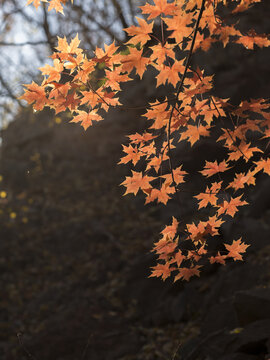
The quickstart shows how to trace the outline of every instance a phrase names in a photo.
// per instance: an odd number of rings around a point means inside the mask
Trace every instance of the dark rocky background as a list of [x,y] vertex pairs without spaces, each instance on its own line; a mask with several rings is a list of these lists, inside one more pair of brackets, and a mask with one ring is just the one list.
[[[148,278],[150,266],[156,263],[150,250],[159,233],[174,212],[174,203],[167,207],[151,205],[144,206],[142,197],[123,196],[124,189],[119,186],[129,169],[118,164],[125,135],[142,130],[145,124],[136,111],[112,111],[106,119],[85,132],[78,125],[70,124],[66,118],[55,117],[49,110],[34,115],[30,109],[21,112],[2,134],[0,174],[4,177],[0,189],[7,192],[7,198],[2,197],[0,207],[0,282],[1,286],[0,313],[0,358],[4,360],[26,359],[49,360],[154,360],[159,359],[206,360],[263,360],[270,358],[270,182],[267,176],[260,176],[257,187],[248,194],[250,204],[229,224],[221,228],[224,242],[243,236],[246,243],[251,244],[244,262],[206,268],[201,277],[184,284]],[[237,46],[226,47],[218,46],[206,54],[200,53],[193,58],[194,63],[204,64],[209,74],[215,73],[216,94],[223,97],[231,97],[234,102],[250,98],[270,96],[270,62],[269,49],[249,51]],[[241,16],[242,28],[254,28],[260,33],[270,33],[270,4],[266,1]],[[132,106],[142,105],[153,96],[154,83],[149,75],[143,82],[129,85],[124,101]],[[178,154],[186,166],[193,167],[199,154],[203,156],[215,150],[215,144],[200,142],[191,150]],[[192,204],[186,203],[184,213],[191,214]]]

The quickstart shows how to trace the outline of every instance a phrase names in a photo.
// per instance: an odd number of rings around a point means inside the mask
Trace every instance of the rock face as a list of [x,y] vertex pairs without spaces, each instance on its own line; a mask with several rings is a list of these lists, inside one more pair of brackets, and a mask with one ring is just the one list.
[[270,288],[264,289],[258,289],[239,292],[235,293],[234,305],[239,325],[245,326],[255,321],[259,320],[270,319]]

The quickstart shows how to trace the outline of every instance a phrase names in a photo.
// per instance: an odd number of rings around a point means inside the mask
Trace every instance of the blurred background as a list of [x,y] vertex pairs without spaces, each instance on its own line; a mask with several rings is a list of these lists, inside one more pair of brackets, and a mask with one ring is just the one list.
[[[0,358],[4,360],[26,359],[49,360],[88,360],[224,359],[265,359],[270,350],[270,266],[269,226],[270,219],[269,181],[265,175],[258,179],[258,186],[249,193],[250,206],[230,223],[222,228],[222,241],[230,242],[242,235],[245,242],[251,244],[246,263],[208,267],[200,278],[186,284],[147,278],[156,260],[151,252],[152,244],[158,240],[160,231],[177,212],[176,204],[145,206],[143,197],[123,196],[124,190],[119,185],[129,173],[129,166],[116,165],[121,155],[121,145],[126,142],[126,135],[142,131],[145,127],[142,106],[156,98],[155,81],[152,72],[147,72],[141,81],[136,80],[125,85],[121,101],[135,110],[112,109],[103,121],[85,131],[79,125],[70,124],[64,114],[56,115],[48,110],[36,113],[18,98],[22,93],[22,84],[41,80],[38,68],[46,63],[57,42],[57,36],[71,38],[78,32],[82,47],[91,55],[94,49],[115,39],[118,45],[127,40],[122,29],[137,23],[134,17],[139,15],[138,6],[144,3],[138,0],[75,0],[73,6],[67,3],[65,16],[48,11],[42,5],[37,11],[20,0],[0,0],[0,122],[1,132],[0,163]],[[234,44],[225,47],[217,43],[208,53],[198,52],[193,59],[193,63],[206,69],[206,74],[215,74],[215,95],[225,98],[230,97],[234,103],[251,98],[270,97],[269,49],[256,48],[252,52]],[[235,18],[243,32],[253,28],[260,34],[270,32],[270,2],[265,0]],[[181,148],[175,156],[191,173],[210,154],[218,154],[219,146],[208,141],[201,141],[191,149],[187,146]],[[183,196],[182,200],[184,205],[183,214],[193,220],[193,203]]]

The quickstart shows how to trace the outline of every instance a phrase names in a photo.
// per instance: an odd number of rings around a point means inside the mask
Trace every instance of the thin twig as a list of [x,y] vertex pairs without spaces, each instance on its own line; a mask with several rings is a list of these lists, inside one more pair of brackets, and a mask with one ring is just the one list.
[[[175,100],[173,105],[171,111],[168,123],[167,139],[168,145],[168,150],[169,164],[172,177],[172,182],[175,189],[175,193],[178,194],[178,191],[175,180],[173,172],[173,165],[171,153],[170,138],[171,140],[171,125],[173,113],[176,107],[177,102],[184,83],[184,81],[186,77],[188,68],[190,64],[194,46],[199,26],[200,21],[204,10],[206,0],[202,0],[202,4],[200,10],[196,23],[193,36],[192,41],[188,55],[186,59],[186,63],[184,72],[180,83],[178,87]],[[180,205],[180,200],[178,195],[176,196],[178,196],[179,203]]]

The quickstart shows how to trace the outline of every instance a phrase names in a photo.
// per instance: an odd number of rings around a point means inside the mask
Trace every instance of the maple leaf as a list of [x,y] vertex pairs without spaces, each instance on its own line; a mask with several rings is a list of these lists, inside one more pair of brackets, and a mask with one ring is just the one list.
[[47,80],[47,82],[51,82],[55,81],[57,82],[60,80],[62,71],[63,71],[64,67],[62,63],[57,59],[56,59],[52,62],[54,62],[54,66],[47,65],[47,63],[44,67],[40,67],[39,70],[41,70],[43,75],[47,75],[49,76]]
[[176,262],[178,267],[180,267],[181,263],[185,260],[186,260],[186,256],[184,255],[183,254],[180,249],[179,251],[175,253],[172,260],[171,259],[171,263],[175,263]]
[[183,72],[185,67],[183,65],[183,61],[178,61],[180,62],[175,62],[172,66],[160,65],[155,65],[155,68],[158,69],[159,73],[156,77],[157,79],[157,86],[159,86],[162,84],[170,83],[175,87],[178,82],[179,81],[180,81],[179,73]]
[[97,110],[93,110],[89,112],[82,111],[80,110],[76,110],[76,113],[79,113],[69,122],[75,122],[73,123],[81,122],[81,127],[82,125],[85,131],[89,126],[93,125],[92,124],[92,121],[98,121],[102,120],[102,118],[98,113],[97,115]]
[[135,196],[139,190],[139,189],[144,190],[151,188],[150,182],[156,178],[148,176],[147,175],[143,176],[142,172],[140,172],[132,171],[132,176],[130,177],[126,177],[125,181],[120,184],[126,186],[126,191],[124,195],[128,194],[129,193],[133,193]]
[[200,171],[204,176],[209,177],[215,175],[216,173],[223,172],[231,168],[232,167],[228,167],[228,165],[225,160],[219,163],[217,161],[211,162],[206,161],[206,163],[204,167],[204,170]]
[[172,217],[172,225],[167,225],[161,233],[163,236],[164,237],[168,236],[170,239],[174,238],[177,232],[177,230],[179,223],[175,217]]
[[[153,157],[151,156],[155,155],[157,150],[155,145],[154,141],[151,141],[148,145],[144,145],[141,149],[142,153],[144,153],[147,159],[148,163],[147,167],[149,168],[147,169],[151,168],[152,165],[157,172],[160,165],[160,161],[161,157],[159,157],[159,158],[155,156]],[[149,162],[148,159],[151,158],[151,159]]]
[[33,83],[23,85],[27,90],[26,89],[25,93],[19,98],[25,100],[30,104],[34,103],[33,107],[34,107],[35,110],[41,110],[48,104],[48,100],[45,92],[44,87],[40,86],[33,81],[31,82]]
[[238,240],[234,240],[232,244],[231,245],[227,244],[224,244],[224,245],[229,252],[227,255],[227,257],[231,257],[235,260],[233,261],[239,260],[243,260],[242,257],[243,256],[239,253],[244,253],[246,250],[250,245],[248,245],[241,241],[242,240],[241,236]]
[[[174,182],[175,180],[176,185],[177,185],[184,182],[184,176],[187,175],[187,172],[183,170],[182,171],[182,166],[181,164],[178,168],[174,169],[173,170]],[[167,184],[171,185],[173,180],[172,178],[172,174],[170,173],[163,175],[160,176],[165,179],[165,184]]]
[[209,132],[208,128],[202,125],[197,126],[195,125],[187,125],[187,130],[181,134],[181,140],[187,139],[190,143],[192,147],[196,141],[197,142],[200,138],[202,136],[210,136],[210,132]]
[[153,245],[155,245],[152,251],[154,251],[158,254],[168,255],[169,254],[173,253],[175,249],[177,246],[178,240],[174,241],[172,241],[167,235],[164,239],[164,237],[156,243]]
[[78,80],[77,79],[84,83],[85,83],[89,80],[89,76],[95,69],[95,62],[91,60],[89,60],[85,58],[84,60],[83,58],[83,63],[81,64],[77,73],[74,78],[74,80]]
[[242,37],[242,35],[240,31],[234,28],[234,26],[222,26],[218,24],[216,26],[215,34],[219,35],[219,39],[223,42],[223,46],[226,47],[229,42],[229,37],[231,36],[235,36]]
[[113,70],[115,71],[111,71],[107,69],[105,70],[106,78],[106,86],[108,86],[113,90],[121,90],[120,85],[120,83],[126,82],[132,80],[127,74],[121,74],[121,68],[117,68]]
[[138,27],[133,25],[128,28],[124,29],[123,30],[127,32],[129,36],[133,37],[127,42],[136,45],[137,43],[141,43],[141,46],[145,44],[145,43],[152,38],[148,35],[153,32],[152,31],[154,22],[148,23],[143,19],[138,17],[136,17],[137,21],[138,21],[139,25]]
[[122,57],[122,68],[123,72],[128,71],[126,72],[131,72],[134,67],[136,69],[136,73],[142,78],[143,74],[144,73],[146,69],[146,65],[150,62],[149,58],[143,57],[142,55],[143,49],[139,50],[136,49],[138,48],[129,48],[129,54]]
[[47,0],[28,0],[26,5],[30,5],[32,2],[33,4],[34,5],[36,9],[41,5],[41,1],[43,2],[47,2]]
[[130,145],[128,146],[122,145],[123,147],[123,151],[128,154],[120,159],[119,164],[125,164],[129,162],[130,161],[132,161],[133,165],[136,165],[137,163],[140,159],[142,155],[138,150],[139,149]]
[[236,190],[243,188],[244,188],[245,185],[255,185],[256,178],[255,180],[254,174],[258,171],[254,172],[254,171],[252,172],[250,171],[246,174],[243,173],[235,174],[235,179],[231,182],[229,184],[227,188],[231,187],[235,189]]
[[221,105],[222,104],[215,103],[215,107],[211,108],[211,105],[205,106],[200,110],[200,115],[203,115],[204,117],[205,122],[210,126],[213,121],[214,117],[218,118],[221,116],[226,116],[226,115]]
[[[163,159],[164,161],[164,156],[160,156],[162,155],[158,156],[158,157],[156,156],[152,157],[148,162],[146,170],[148,170],[152,168],[154,168],[157,173],[158,173],[159,170],[161,166]],[[145,147],[141,150],[145,151]]]
[[265,47],[269,47],[270,45],[270,41],[266,35],[264,34],[259,35],[255,33],[254,29],[252,32],[251,30],[247,36],[242,36],[235,42],[243,45],[248,49],[253,50],[255,45],[259,46],[260,48]]
[[257,165],[257,171],[263,170],[263,171],[269,175],[270,175],[270,158],[266,159],[262,159],[254,163]]
[[241,141],[240,145],[238,146],[232,146],[232,150],[233,149],[229,154],[228,161],[235,161],[243,157],[246,162],[252,157],[254,152],[262,152],[262,150],[257,147],[250,147],[250,144],[246,143],[245,141]]
[[[231,12],[234,14],[235,13],[241,12],[246,10],[253,4],[257,2],[259,2],[262,0],[241,0],[241,3],[237,5],[235,9]],[[227,0],[224,0],[225,3],[225,5]]]
[[205,243],[205,237],[209,234],[213,235],[213,229],[210,223],[211,222],[202,222],[200,221],[197,226],[194,223],[190,224],[186,224],[186,227],[188,231],[190,234],[189,238],[193,241],[196,246],[199,243]]
[[146,5],[139,7],[142,9],[142,13],[144,14],[148,14],[148,20],[155,18],[161,15],[161,14],[168,15],[173,15],[176,9],[177,8],[175,3],[168,3],[167,0],[154,0],[155,5],[151,5],[147,3]]
[[269,107],[269,105],[265,99],[260,98],[258,99],[252,99],[249,101],[246,100],[242,102],[241,103],[237,109],[235,110],[234,111],[235,114],[242,117],[246,117],[248,115],[244,113],[247,111],[257,112],[255,113],[263,114],[262,111],[264,109],[268,109]]
[[227,257],[227,255],[221,255],[219,251],[218,251],[217,255],[214,257],[215,256],[211,256],[209,260],[211,264],[215,263],[219,263],[223,265],[225,265],[225,260]]
[[222,181],[218,183],[213,183],[211,187],[212,188],[209,188],[207,187],[204,193],[201,193],[195,196],[194,197],[199,200],[199,209],[203,207],[206,207],[208,204],[209,203],[215,207],[218,199],[216,195],[216,193],[220,190]]
[[158,101],[156,102],[148,104],[151,106],[150,109],[147,109],[147,113],[142,116],[146,117],[149,120],[153,120],[154,122],[151,128],[155,129],[159,129],[166,125],[167,120],[169,119],[170,113],[167,102],[159,103]]
[[151,62],[156,60],[158,65],[162,65],[168,56],[169,57],[173,59],[175,56],[175,52],[172,50],[174,46],[173,44],[166,44],[158,43],[158,44],[151,47],[150,48],[153,52],[150,57]]
[[167,184],[163,183],[160,189],[156,189],[154,188],[149,191],[146,192],[148,195],[146,199],[146,204],[157,199],[157,202],[162,202],[165,206],[170,198],[169,194],[175,193],[175,189],[171,187]]
[[241,201],[241,199],[242,195],[241,195],[235,198],[232,197],[230,201],[225,200],[222,204],[219,204],[218,215],[219,216],[222,214],[226,214],[232,216],[230,217],[234,217],[235,213],[238,211],[238,207],[241,206],[249,204],[245,201]]
[[170,269],[170,264],[168,263],[164,264],[159,264],[154,267],[152,267],[152,274],[148,277],[162,277],[162,279],[163,281],[171,275],[171,272],[175,269],[171,268]]
[[66,37],[60,38],[61,37],[57,37],[58,39],[58,45],[56,48],[56,50],[65,54],[81,54],[82,50],[83,49],[78,48],[80,41],[77,33],[76,37],[71,40],[70,44],[68,44]]
[[137,133],[132,135],[128,135],[128,136],[132,143],[136,144],[143,143],[147,142],[157,137],[156,135],[153,135],[149,133],[146,132],[142,135]]
[[189,268],[185,268],[187,267],[180,268],[178,275],[175,276],[174,281],[174,282],[180,279],[182,279],[188,281],[190,280],[190,277],[197,275],[199,278],[200,274],[199,268],[202,266],[198,265],[195,265],[197,266],[192,266]]
[[191,13],[178,12],[174,17],[170,18],[166,18],[163,20],[166,24],[168,28],[167,29],[168,31],[172,31],[170,38],[174,38],[176,42],[178,44],[182,43],[184,38],[189,37],[192,32],[192,28],[187,25],[191,25],[193,21],[193,14]]
[[194,52],[199,49],[201,49],[206,52],[207,51],[208,51],[213,43],[217,41],[218,40],[210,37],[205,38],[204,35],[205,34],[201,34],[197,33],[199,34],[197,35],[194,47]]
[[209,233],[213,236],[217,235],[219,234],[218,229],[224,222],[223,220],[217,218],[217,215],[213,215],[215,216],[209,217],[208,221],[204,222],[206,230],[207,229],[209,229],[208,233]]
[[59,12],[63,14],[64,14],[63,12],[63,8],[62,4],[63,0],[50,0],[49,7],[48,6],[48,11],[52,11],[50,10],[54,9],[57,11],[55,12]]

